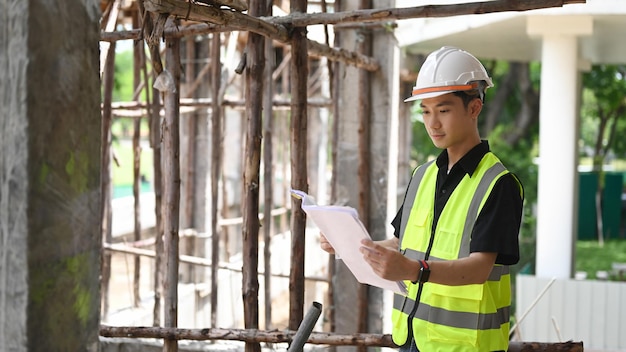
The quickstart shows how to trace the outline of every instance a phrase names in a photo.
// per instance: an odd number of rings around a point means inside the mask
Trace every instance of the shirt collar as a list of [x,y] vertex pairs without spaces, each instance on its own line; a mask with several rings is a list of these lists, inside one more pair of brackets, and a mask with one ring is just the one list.
[[[471,177],[485,154],[490,151],[489,145],[487,140],[481,140],[481,142],[464,155],[457,163],[463,170],[466,173]],[[448,160],[448,154],[446,149],[441,152],[436,161],[436,163],[439,169],[447,170]]]

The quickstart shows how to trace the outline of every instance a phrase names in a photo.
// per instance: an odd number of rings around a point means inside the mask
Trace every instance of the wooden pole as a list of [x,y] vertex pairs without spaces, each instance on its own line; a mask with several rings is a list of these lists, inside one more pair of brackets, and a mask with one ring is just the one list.
[[[100,336],[107,337],[136,338],[172,338],[180,340],[196,340],[200,341],[213,340],[224,340],[254,342],[287,343],[291,341],[296,334],[296,330],[268,331],[241,329],[180,329],[145,327],[115,327],[100,325]],[[336,346],[363,346],[397,348],[389,334],[339,334],[320,332],[312,332],[306,342],[310,344]],[[558,343],[526,342],[517,342],[511,341],[507,352],[530,352],[534,351],[551,352],[583,352],[583,342],[575,342],[571,341]]]
[[[184,173],[184,178],[181,185],[181,192],[184,192],[181,218],[182,220],[181,228],[191,228],[196,227],[195,216],[196,192],[196,156],[197,144],[196,137],[199,112],[196,110],[184,115],[185,119],[182,120],[183,125],[186,125],[184,135],[186,135],[184,153],[186,154],[180,171]],[[184,37],[184,51],[181,47],[181,55],[185,54],[185,88],[187,96],[193,96],[194,92],[191,87],[194,82],[194,76],[196,76],[195,64],[199,56],[194,36]],[[181,272],[181,278],[186,282],[196,282],[196,274],[195,267],[191,265],[185,265]],[[194,237],[183,238],[182,252],[193,256],[196,252],[196,242]]]
[[[220,240],[222,229],[218,226],[219,202],[219,181],[222,174],[222,158],[223,152],[222,143],[223,137],[222,114],[222,110],[220,102],[221,82],[221,73],[222,69],[221,60],[221,35],[215,32],[211,40],[211,47],[210,52],[212,65],[211,66],[211,75],[213,83],[212,93],[212,102],[211,131],[212,135],[211,176],[211,253],[212,263],[218,263],[220,250]],[[216,328],[217,324],[218,298],[218,268],[216,264],[211,267],[211,326]]]
[[[179,125],[180,121],[179,110],[180,82],[180,38],[166,39],[166,62],[167,70],[161,74],[168,74],[165,78],[168,83],[164,92],[165,114],[162,139],[163,155],[163,198],[164,203],[163,214],[165,261],[164,296],[165,305],[164,326],[168,328],[177,327],[178,299],[179,239],[178,237],[180,205],[180,167],[179,160],[180,146]],[[178,352],[177,341],[173,339],[165,339],[163,348],[163,352]]]
[[[371,167],[370,163],[371,157],[371,149],[370,134],[371,118],[370,73],[364,70],[358,69],[358,106],[357,111],[359,124],[358,133],[358,148],[359,152],[358,171],[359,196],[358,205],[360,218],[366,228],[370,229],[370,213]],[[357,331],[362,333],[368,331],[369,291],[369,286],[360,284],[358,290],[358,308]],[[372,38],[371,29],[367,28],[362,28],[357,32],[358,42],[357,50],[361,55],[370,56],[372,53]],[[359,5],[360,9],[371,9],[372,5],[372,0],[360,0]],[[365,348],[359,348],[360,352],[365,352]]]
[[[339,169],[337,156],[339,139],[339,126],[340,104],[338,104],[340,95],[338,89],[340,85],[339,80],[342,78],[336,73],[340,72],[341,61],[334,61],[328,65],[334,69],[328,71],[331,75],[330,80],[331,84],[332,114],[331,155],[332,175],[330,189],[330,198],[331,204],[335,204],[337,200],[337,173]],[[332,332],[336,331],[335,306],[335,293],[333,285],[331,284],[328,286],[326,311],[326,318],[328,322],[328,329]],[[331,254],[328,259],[328,281],[332,283],[337,271],[336,264],[336,256]],[[342,34],[341,32],[336,32],[334,38],[334,46],[340,46]],[[340,11],[343,7],[343,0],[335,0],[335,10]]]
[[[264,54],[264,37],[258,34],[250,33],[248,37],[245,75],[246,81],[246,105],[247,127],[245,157],[244,182],[245,202],[244,206],[243,247],[244,269],[243,276],[244,326],[249,329],[257,329],[259,325],[259,308],[258,295],[259,291],[258,268],[259,222],[258,216],[259,208],[259,197],[260,161],[262,129],[263,85],[265,61]],[[262,0],[250,0],[249,5],[249,12],[251,16],[258,16],[263,14],[265,4]],[[260,344],[250,342],[245,345],[245,352],[261,352]]]
[[[309,70],[307,50],[306,29],[302,28],[294,28],[291,39],[291,50],[292,56],[290,70],[292,103],[291,114],[291,165],[292,188],[308,192],[307,141],[308,119],[307,104],[307,83]],[[306,216],[300,207],[300,200],[293,199],[292,204],[291,268],[290,282],[289,287],[290,293],[289,329],[296,331],[304,315],[304,269]],[[307,13],[307,0],[292,0],[290,4],[290,12],[295,13]]]
[[[141,240],[141,206],[140,202],[141,174],[140,168],[141,160],[141,147],[140,143],[141,129],[141,119],[136,117],[133,121],[133,185],[134,207],[134,228],[133,235],[135,241]],[[143,61],[143,41],[138,41],[133,47],[133,81],[134,91],[140,92],[141,80],[141,70],[144,65]],[[134,307],[140,307],[140,296],[141,262],[139,256],[135,256],[133,270],[133,303]],[[140,21],[138,11],[133,11],[132,15],[133,27],[139,27]],[[139,101],[140,93],[133,97],[135,101]]]
[[[271,329],[272,323],[271,266],[271,233],[274,223],[270,213],[274,203],[273,196],[273,184],[275,180],[273,176],[273,123],[274,117],[273,108],[274,86],[273,82],[274,52],[271,40],[265,40],[264,47],[265,66],[264,79],[264,86],[263,109],[265,112],[263,124],[264,136],[263,142],[264,188],[264,219],[263,234],[264,248],[263,252],[265,273],[264,280],[265,329]],[[264,13],[271,16],[273,1],[266,1]]]
[[154,289],[153,326],[161,326],[161,301],[163,297],[163,289],[164,267],[163,263],[164,245],[164,229],[162,211],[162,193],[163,187],[162,166],[161,131],[160,112],[161,108],[160,93],[156,88],[152,88],[152,100],[149,104],[149,112],[150,144],[153,149],[153,171],[154,169],[153,183],[155,199],[156,238],[155,245],[155,250],[157,254],[154,265]]
[[[163,183],[162,179],[161,150],[161,121],[160,113],[161,109],[160,92],[152,84],[148,84],[147,65],[147,59],[144,66],[144,72],[146,87],[151,87],[152,94],[148,96],[147,103],[145,107],[148,111],[149,125],[149,133],[150,145],[153,150],[153,183],[155,198],[156,235],[155,250],[157,254],[154,266],[154,287],[153,326],[161,326],[161,300],[163,296],[163,263],[162,258],[164,251],[163,235],[164,231],[162,216],[162,193]],[[150,51],[153,75],[157,76],[163,71],[160,54],[159,47],[145,40],[148,46]],[[141,36],[145,33],[151,33],[153,29],[153,23],[151,14],[145,11],[143,0],[137,0],[139,12],[142,16],[142,29]],[[142,44],[143,51],[145,56],[145,46]],[[150,92],[150,88],[146,88],[146,92]]]

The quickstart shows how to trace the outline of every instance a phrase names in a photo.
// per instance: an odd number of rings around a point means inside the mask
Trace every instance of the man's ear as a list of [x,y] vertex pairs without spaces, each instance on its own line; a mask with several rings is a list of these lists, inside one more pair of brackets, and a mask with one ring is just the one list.
[[469,109],[472,117],[472,119],[477,119],[477,118],[481,111],[483,106],[483,103],[481,99],[477,98],[471,101],[469,105]]

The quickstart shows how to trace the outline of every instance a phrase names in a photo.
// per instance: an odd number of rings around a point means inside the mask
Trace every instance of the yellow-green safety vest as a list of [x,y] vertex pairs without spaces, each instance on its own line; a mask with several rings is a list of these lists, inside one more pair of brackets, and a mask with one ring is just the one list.
[[[392,339],[397,345],[402,346],[413,337],[419,350],[423,352],[451,351],[506,351],[508,347],[509,321],[511,294],[509,266],[495,265],[487,281],[483,284],[448,286],[429,282],[422,284],[419,301],[416,308],[416,300],[421,285],[407,281],[408,295],[394,294],[392,318],[393,324]],[[469,256],[471,233],[477,217],[497,180],[508,172],[496,156],[489,151],[482,158],[472,176],[466,174],[449,198],[439,218],[428,260],[452,260]],[[438,169],[435,162],[431,161],[416,170],[409,185],[403,208],[400,236],[400,251],[406,256],[414,260],[425,259],[430,240],[434,209],[435,188]]]

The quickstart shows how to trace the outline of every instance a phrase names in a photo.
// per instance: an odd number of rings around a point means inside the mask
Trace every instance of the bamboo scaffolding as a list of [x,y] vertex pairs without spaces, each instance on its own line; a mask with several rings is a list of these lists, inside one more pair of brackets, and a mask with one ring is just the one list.
[[[306,26],[314,24],[335,24],[380,22],[421,17],[439,17],[509,11],[522,11],[586,2],[582,0],[530,0],[522,1],[502,0],[465,4],[424,6],[402,9],[366,9],[348,12],[306,14],[306,0],[291,1],[291,15],[270,18],[261,1],[251,3],[250,14],[197,4],[204,1],[160,0],[138,0],[140,12],[146,14],[142,28],[120,32],[104,31],[101,36],[101,41],[110,42],[112,49],[118,39],[144,39],[148,43],[155,75],[163,72],[158,45],[160,39],[165,38],[168,72],[173,75],[175,91],[165,91],[163,147],[165,151],[163,163],[164,178],[155,175],[155,184],[164,185],[163,223],[157,229],[164,228],[165,250],[157,248],[151,255],[157,260],[155,275],[155,326],[158,320],[159,254],[165,252],[166,274],[163,284],[165,291],[165,328],[101,327],[101,336],[106,336],[125,333],[123,337],[153,337],[165,339],[164,351],[177,351],[177,339],[232,339],[246,342],[246,351],[261,351],[258,342],[289,342],[302,318],[304,287],[304,230],[306,219],[298,207],[293,207],[292,246],[292,268],[290,276],[290,311],[288,332],[265,332],[258,330],[258,274],[258,248],[259,210],[259,171],[262,105],[268,111],[280,106],[291,107],[292,187],[307,191],[306,157],[307,106],[330,107],[333,101],[307,99],[308,55],[316,55],[360,68],[360,87],[369,86],[367,73],[379,70],[379,63],[372,58],[366,42],[355,53],[306,39]],[[178,215],[180,206],[178,158],[179,149],[178,122],[181,106],[210,107],[219,117],[224,106],[240,107],[245,105],[248,122],[245,156],[245,205],[243,217],[244,252],[243,283],[245,330],[205,329],[201,330],[177,329],[176,292],[179,262],[210,266],[216,271],[218,245],[214,245],[212,261],[204,262],[178,255]],[[219,33],[236,30],[250,32],[246,64],[246,100],[228,101],[222,94],[214,93],[211,99],[180,99],[180,38],[197,34],[214,33],[213,47],[221,46]],[[291,80],[291,100],[272,99],[270,75],[263,73],[267,47],[262,36],[290,45],[293,56],[283,81]],[[146,103],[135,102],[114,106],[110,102],[103,104],[103,118],[107,112],[111,119],[114,110],[149,109],[151,143],[155,149],[155,173],[160,172],[159,121],[160,108],[158,94],[154,94],[154,101]],[[389,335],[372,335],[366,334],[334,335],[313,333],[308,342],[321,344],[394,347]],[[362,130],[358,144],[366,144],[360,151],[362,160],[359,168],[369,169],[368,161],[369,106],[362,106],[359,113]],[[360,214],[367,214],[369,179],[360,179]],[[165,25],[168,17],[213,23],[198,23],[179,28]],[[217,185],[212,192],[214,196],[212,234],[219,240],[217,213]],[[211,64],[214,92],[220,92],[221,73]],[[160,220],[160,190],[157,205],[157,224]],[[220,169],[212,174],[212,181],[222,174]],[[212,327],[217,305],[212,303]],[[212,275],[212,292],[216,292],[215,281],[216,275]],[[214,129],[221,132],[221,125],[212,121]],[[364,93],[360,93],[360,100],[369,102]],[[210,60],[218,64],[221,58],[213,56]],[[138,258],[141,254],[124,249]],[[122,250],[110,246],[107,251]],[[380,336],[375,342],[370,341],[373,336]],[[270,241],[264,236],[267,249]],[[150,87],[146,77],[144,87]],[[155,23],[151,13],[157,14]],[[221,155],[222,149],[213,147]],[[222,141],[220,135],[213,138]],[[280,341],[270,339],[288,338]],[[263,87],[264,76],[267,85]]]

